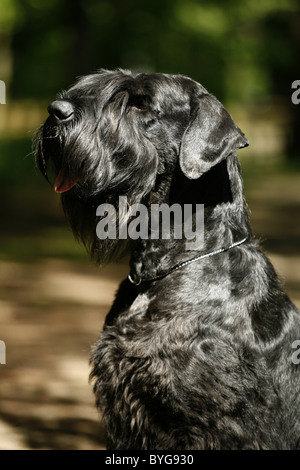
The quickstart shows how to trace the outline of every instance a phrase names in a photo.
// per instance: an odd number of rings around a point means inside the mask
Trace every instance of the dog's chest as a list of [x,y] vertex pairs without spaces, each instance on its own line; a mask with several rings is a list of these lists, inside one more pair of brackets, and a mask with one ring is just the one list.
[[[98,380],[106,384],[106,392],[109,388],[111,393],[115,393],[120,387],[134,390],[156,389],[158,382],[162,388],[168,375],[168,387],[172,381],[171,370],[176,375],[179,369],[184,369],[192,354],[194,338],[197,333],[197,327],[193,320],[177,315],[165,314],[159,310],[155,313],[156,304],[153,305],[153,298],[146,294],[140,294],[135,300],[130,307],[122,311],[113,324],[105,327],[98,343],[97,365],[98,373]],[[143,383],[139,383],[142,377]]]
[[168,327],[169,321],[166,320],[163,313],[156,309],[151,295],[146,293],[139,294],[131,305],[125,309],[121,309],[120,313],[116,318],[114,324],[104,329],[101,341],[103,345],[105,344],[107,349],[116,357],[116,367],[119,367],[121,360],[124,364],[128,358],[129,363],[134,359],[143,359],[156,356],[159,349],[163,348],[163,343],[169,341],[168,337],[172,330]]

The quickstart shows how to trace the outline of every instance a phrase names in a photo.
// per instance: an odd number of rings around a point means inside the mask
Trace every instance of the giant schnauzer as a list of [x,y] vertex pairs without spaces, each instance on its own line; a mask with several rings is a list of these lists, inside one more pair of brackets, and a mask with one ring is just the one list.
[[[204,204],[204,240],[201,246],[187,249],[185,236],[176,238],[174,229],[165,237],[141,237],[127,240],[126,247],[131,253],[129,276],[121,284],[99,340],[92,351],[92,376],[97,404],[106,421],[108,449],[300,449],[300,372],[297,348],[300,332],[300,314],[283,291],[272,266],[252,237],[236,151],[248,145],[247,139],[218,100],[199,84],[185,76],[102,70],[82,78],[66,92],[62,92],[49,107],[49,116],[36,135],[37,165],[49,181],[51,165],[55,175],[54,189],[62,195],[62,204],[75,236],[83,242],[94,260],[100,264],[118,253],[122,237],[98,237],[96,228],[100,218],[96,208],[105,203],[117,207],[119,196],[126,196],[128,207],[141,203],[149,210],[154,205],[190,204],[195,218],[197,204]],[[116,218],[124,227],[132,219],[118,208]]]

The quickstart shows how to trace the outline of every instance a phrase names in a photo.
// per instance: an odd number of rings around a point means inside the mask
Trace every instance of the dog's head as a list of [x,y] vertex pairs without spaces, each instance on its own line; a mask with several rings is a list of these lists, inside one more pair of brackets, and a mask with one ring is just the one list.
[[199,83],[180,75],[136,73],[125,70],[103,71],[81,78],[68,91],[60,93],[55,101],[48,107],[49,117],[36,134],[36,147],[37,163],[44,176],[50,180],[49,167],[53,165],[55,175],[53,183],[55,191],[62,194],[62,201],[73,230],[83,241],[93,238],[95,229],[95,208],[100,202],[119,195],[127,196],[130,202],[138,202],[151,193],[158,191],[161,200],[163,190],[168,191],[174,169],[180,167],[183,174],[190,179],[196,179],[237,149],[248,145],[247,139],[218,100],[210,94]]
[[221,160],[237,149],[248,145],[248,141],[219,101],[211,95],[199,84],[186,77],[161,74],[137,74],[127,71],[104,71],[82,78],[66,92],[59,93],[58,97],[48,108],[49,116],[37,134],[37,163],[44,175],[48,178],[48,164],[52,162],[56,176],[54,187],[57,192],[63,193],[71,190],[81,196],[88,196],[115,190],[122,194],[133,192],[142,196],[148,193],[153,187],[158,174],[167,173],[167,166],[178,159],[183,173],[190,179],[198,178]]

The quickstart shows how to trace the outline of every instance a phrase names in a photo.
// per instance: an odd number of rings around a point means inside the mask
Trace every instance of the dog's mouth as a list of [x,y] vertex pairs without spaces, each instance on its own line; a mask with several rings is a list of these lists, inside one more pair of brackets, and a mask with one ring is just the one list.
[[37,161],[38,166],[46,179],[51,185],[56,193],[64,193],[70,190],[80,181],[81,177],[82,168],[70,168],[69,165],[63,162],[64,138],[64,129],[52,124],[51,118],[49,117],[39,130],[36,137]]
[[56,180],[54,184],[54,189],[56,193],[63,193],[68,191],[71,189],[79,182],[80,178],[79,176],[69,177],[71,176],[66,175],[63,169],[61,169],[58,174],[56,178]]

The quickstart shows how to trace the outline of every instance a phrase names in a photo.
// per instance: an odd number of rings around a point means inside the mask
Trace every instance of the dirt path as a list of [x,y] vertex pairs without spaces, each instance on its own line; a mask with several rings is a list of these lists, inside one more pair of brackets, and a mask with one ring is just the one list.
[[[111,268],[105,270],[100,274],[94,266],[81,268],[73,264],[56,260],[46,260],[40,263],[24,264],[8,262],[0,262],[0,285],[1,337],[6,343],[6,365],[0,365],[0,449],[104,449],[103,430],[95,410],[92,386],[88,383],[90,346],[96,341],[119,281],[111,276]],[[126,268],[121,266],[118,270],[118,276],[125,276]]]

